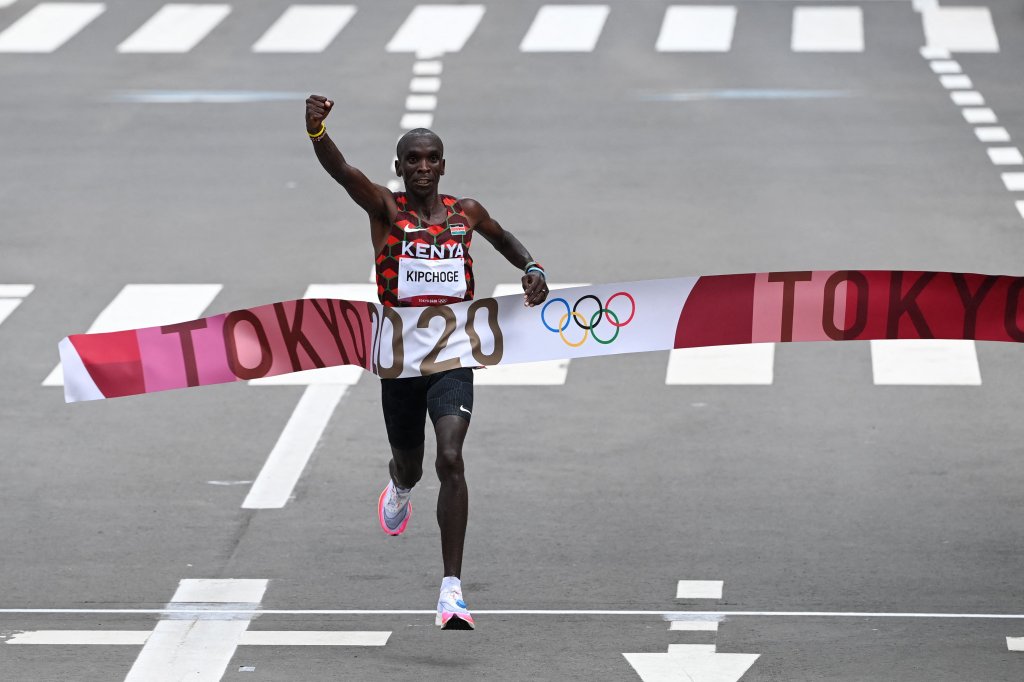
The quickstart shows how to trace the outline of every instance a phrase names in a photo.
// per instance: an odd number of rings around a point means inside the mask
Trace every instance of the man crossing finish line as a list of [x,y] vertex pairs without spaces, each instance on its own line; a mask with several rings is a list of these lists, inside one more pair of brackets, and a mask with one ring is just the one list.
[[[324,122],[335,103],[323,96],[311,95],[306,101],[306,128],[320,164],[369,216],[379,299],[384,306],[429,306],[472,300],[475,285],[469,251],[472,235],[477,231],[513,265],[523,271],[524,305],[533,306],[544,302],[548,293],[544,270],[512,234],[502,228],[478,201],[438,194],[439,181],[445,170],[442,140],[431,131],[420,127],[405,133],[397,143],[395,174],[403,179],[406,192],[393,192],[370,181],[362,172],[350,165],[328,135]],[[403,533],[411,517],[411,491],[422,475],[425,417],[430,414],[437,442],[436,470],[440,483],[437,507],[444,570],[435,623],[445,629],[472,629],[476,626],[463,598],[460,578],[468,511],[468,496],[462,451],[473,408],[473,369],[460,367],[421,377],[381,380],[383,415],[391,449],[390,480],[378,500],[378,517],[383,531],[391,536]]]

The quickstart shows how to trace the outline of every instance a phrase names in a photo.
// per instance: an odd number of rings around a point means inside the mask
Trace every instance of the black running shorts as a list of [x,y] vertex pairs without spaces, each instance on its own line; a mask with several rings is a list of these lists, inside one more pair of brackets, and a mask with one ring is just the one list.
[[410,449],[423,445],[425,418],[428,412],[434,424],[443,416],[454,415],[470,421],[473,405],[473,370],[469,368],[460,368],[420,377],[389,379],[381,379],[382,407],[389,441],[392,446],[399,449]]

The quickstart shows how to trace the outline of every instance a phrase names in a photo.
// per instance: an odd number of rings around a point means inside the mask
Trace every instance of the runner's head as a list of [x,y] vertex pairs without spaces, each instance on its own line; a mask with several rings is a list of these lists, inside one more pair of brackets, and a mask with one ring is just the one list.
[[430,130],[423,128],[416,128],[404,134],[398,141],[396,152],[397,158],[395,164],[397,175],[403,178],[407,192],[423,196],[428,196],[436,192],[440,177],[445,171],[443,144],[440,138]]

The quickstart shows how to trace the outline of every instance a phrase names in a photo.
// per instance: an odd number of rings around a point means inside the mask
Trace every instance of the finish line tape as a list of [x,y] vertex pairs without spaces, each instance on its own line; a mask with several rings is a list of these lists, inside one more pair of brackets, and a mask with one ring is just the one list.
[[384,378],[414,377],[450,369],[707,346],[772,342],[890,339],[961,339],[1024,342],[1023,277],[938,272],[845,270],[781,272],[691,277],[598,285],[556,290],[541,307],[525,308],[521,294],[422,308],[387,308],[377,303],[331,299],[296,299],[169,325],[114,332],[70,335],[59,343],[67,402],[127,396],[179,388],[240,381],[329,366],[355,365]]

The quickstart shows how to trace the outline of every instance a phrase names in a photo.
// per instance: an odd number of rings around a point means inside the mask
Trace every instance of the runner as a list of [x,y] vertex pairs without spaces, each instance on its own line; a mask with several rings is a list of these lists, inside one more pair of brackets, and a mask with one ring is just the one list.
[[[473,233],[478,232],[514,266],[523,270],[524,305],[533,306],[544,302],[548,292],[544,270],[512,234],[502,228],[478,201],[438,194],[438,182],[446,170],[441,139],[423,127],[409,131],[398,141],[395,168],[407,191],[394,193],[374,183],[347,162],[327,133],[324,122],[335,103],[323,96],[311,95],[306,101],[306,127],[320,164],[369,215],[379,297],[384,306],[431,306],[473,299],[474,282],[469,248]],[[476,626],[463,598],[460,579],[468,510],[468,496],[462,452],[473,409],[473,369],[460,367],[421,377],[381,380],[383,415],[391,449],[390,478],[378,501],[378,517],[385,534],[400,535],[411,519],[411,491],[422,475],[425,418],[429,412],[437,441],[436,471],[440,482],[437,510],[444,570],[435,623],[445,629],[472,629]]]

